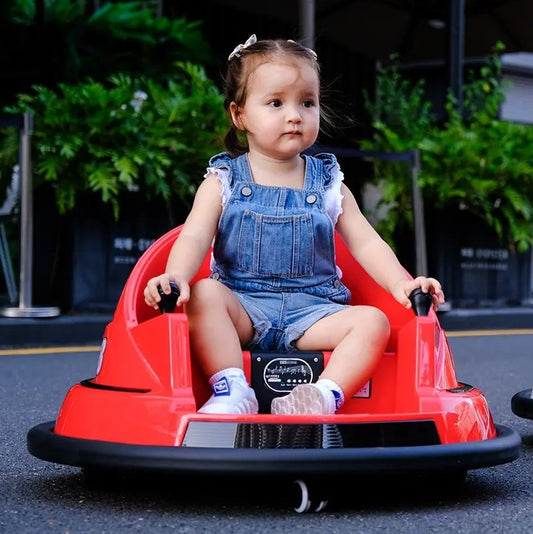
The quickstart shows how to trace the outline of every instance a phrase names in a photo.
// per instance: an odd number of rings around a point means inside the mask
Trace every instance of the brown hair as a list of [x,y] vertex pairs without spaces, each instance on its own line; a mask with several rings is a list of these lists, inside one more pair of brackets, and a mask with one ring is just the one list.
[[[270,61],[274,58],[282,56],[287,56],[308,61],[315,69],[320,80],[320,69],[315,52],[300,43],[290,40],[272,39],[258,41],[241,48],[238,52],[231,55],[228,63],[224,86],[224,106],[230,117],[230,127],[224,138],[224,143],[227,151],[233,158],[248,151],[248,146],[245,138],[234,124],[229,113],[229,108],[232,101],[239,106],[245,105],[247,94],[247,82],[251,74],[260,64]],[[330,122],[329,114],[321,104],[320,109],[321,119],[327,123]]]

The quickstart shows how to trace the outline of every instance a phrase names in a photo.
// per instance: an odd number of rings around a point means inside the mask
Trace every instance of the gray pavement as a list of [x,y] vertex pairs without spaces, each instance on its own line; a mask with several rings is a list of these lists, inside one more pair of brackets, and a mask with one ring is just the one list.
[[20,349],[5,350],[0,353],[0,414],[3,438],[0,442],[0,532],[20,534],[33,533],[109,534],[128,532],[159,533],[163,532],[278,533],[292,532],[369,534],[387,532],[400,534],[423,533],[525,533],[533,530],[533,421],[519,418],[510,410],[510,400],[514,392],[531,387],[533,379],[533,333],[514,335],[490,332],[486,335],[455,332],[450,338],[458,379],[482,389],[487,399],[496,423],[512,427],[521,435],[523,446],[521,456],[511,463],[470,471],[463,486],[444,491],[437,479],[433,487],[419,486],[407,476],[397,480],[357,478],[345,481],[344,498],[333,502],[321,513],[296,514],[288,503],[282,486],[262,486],[255,480],[218,482],[175,479],[112,481],[100,486],[88,485],[79,469],[45,462],[31,456],[26,450],[26,433],[32,426],[56,418],[66,391],[72,384],[94,375],[99,351],[89,346],[83,350],[32,351]]

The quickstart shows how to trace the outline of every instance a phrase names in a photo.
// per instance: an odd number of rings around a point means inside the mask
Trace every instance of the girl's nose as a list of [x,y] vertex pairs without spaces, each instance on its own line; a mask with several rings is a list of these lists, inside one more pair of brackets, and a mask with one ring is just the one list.
[[290,122],[300,122],[302,118],[300,111],[296,106],[290,106],[287,110],[287,121]]

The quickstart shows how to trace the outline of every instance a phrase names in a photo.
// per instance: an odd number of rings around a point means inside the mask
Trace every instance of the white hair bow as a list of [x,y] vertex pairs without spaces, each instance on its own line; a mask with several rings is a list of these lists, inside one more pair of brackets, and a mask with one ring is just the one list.
[[249,46],[255,44],[257,41],[256,35],[252,34],[247,40],[244,44],[241,44],[237,45],[228,57],[228,61],[232,60],[235,57],[240,57],[241,53],[245,49]]

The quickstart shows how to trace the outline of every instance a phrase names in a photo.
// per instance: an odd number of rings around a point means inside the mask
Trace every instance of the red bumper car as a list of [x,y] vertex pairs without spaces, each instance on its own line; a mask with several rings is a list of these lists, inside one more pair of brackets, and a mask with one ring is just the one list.
[[528,389],[517,392],[512,398],[511,401],[511,408],[514,414],[520,417],[529,419],[533,419],[533,388]]
[[[56,420],[39,424],[30,430],[27,437],[28,452],[42,460],[93,470],[140,470],[186,475],[266,475],[305,480],[319,477],[436,472],[444,476],[454,474],[463,477],[468,470],[511,462],[518,457],[521,447],[520,437],[513,429],[494,423],[485,397],[478,389],[457,380],[452,354],[445,334],[433,309],[421,316],[400,306],[390,295],[379,287],[351,257],[340,238],[337,242],[337,260],[344,274],[343,280],[352,291],[353,303],[373,304],[387,313],[393,330],[387,350],[370,381],[333,416],[287,416],[268,413],[273,396],[286,394],[297,381],[315,381],[330,356],[329,352],[304,352],[276,353],[243,351],[245,372],[256,391],[260,407],[258,415],[217,415],[196,413],[211,393],[189,350],[187,316],[178,308],[172,313],[160,313],[144,304],[143,291],[148,279],[164,271],[169,251],[181,228],[176,228],[158,239],[138,261],[126,283],[113,318],[105,330],[96,375],[70,387]],[[209,274],[207,256],[198,277]]]

